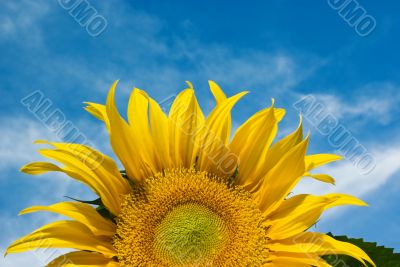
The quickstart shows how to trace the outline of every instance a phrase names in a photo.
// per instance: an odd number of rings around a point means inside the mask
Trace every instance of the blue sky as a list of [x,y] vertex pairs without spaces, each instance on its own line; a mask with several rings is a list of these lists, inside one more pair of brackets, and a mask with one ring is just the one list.
[[[83,110],[83,101],[104,102],[108,88],[114,80],[119,79],[118,102],[123,109],[130,91],[134,86],[148,91],[151,96],[160,101],[173,96],[185,87],[185,79],[193,82],[201,106],[208,112],[214,104],[206,82],[213,79],[230,95],[242,90],[250,90],[251,94],[238,104],[233,112],[235,128],[257,110],[269,105],[271,97],[276,99],[276,105],[287,109],[287,117],[280,127],[282,135],[293,130],[297,125],[299,110],[293,105],[308,94],[323,106],[323,112],[334,118],[372,157],[377,165],[367,175],[349,159],[322,168],[337,179],[336,187],[309,180],[302,182],[294,191],[321,194],[329,192],[344,192],[356,195],[371,204],[368,208],[337,208],[323,217],[314,230],[359,237],[392,247],[399,251],[400,189],[400,73],[398,69],[400,37],[398,12],[400,4],[395,1],[380,2],[367,0],[357,2],[376,23],[375,29],[367,36],[360,36],[327,1],[291,1],[285,0],[249,2],[215,1],[190,2],[186,1],[163,2],[154,0],[142,1],[88,1],[107,22],[107,27],[100,35],[93,37],[60,5],[60,1],[20,1],[0,2],[0,130],[2,134],[0,141],[0,208],[0,220],[3,233],[0,238],[0,247],[3,251],[8,242],[57,217],[46,213],[17,217],[18,211],[30,205],[44,205],[63,200],[65,195],[89,199],[93,197],[89,190],[62,175],[54,174],[32,177],[19,173],[17,169],[28,162],[40,159],[32,142],[37,139],[57,140],[61,137],[21,103],[21,99],[36,91],[51,102],[51,110],[60,110],[68,120],[98,148],[111,155],[107,136],[101,124]],[[318,130],[318,123],[305,116],[305,130],[311,133],[310,153],[345,152],[328,141],[331,136]],[[46,251],[29,253],[0,260],[0,266],[42,266],[52,253]]]

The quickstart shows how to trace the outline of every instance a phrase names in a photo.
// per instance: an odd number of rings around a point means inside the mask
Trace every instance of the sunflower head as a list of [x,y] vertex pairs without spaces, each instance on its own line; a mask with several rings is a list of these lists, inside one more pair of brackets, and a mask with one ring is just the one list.
[[239,187],[230,185],[226,178],[213,176],[205,172],[199,172],[193,169],[177,169],[167,170],[146,181],[144,185],[145,194],[131,194],[126,196],[121,214],[118,218],[118,225],[115,245],[119,253],[121,262],[125,262],[126,266],[135,266],[148,260],[160,266],[177,266],[222,265],[231,262],[245,266],[266,261],[268,253],[267,244],[267,232],[262,223],[262,214],[253,202],[249,193]]
[[111,88],[105,105],[88,102],[87,110],[104,123],[109,134],[112,148],[125,169],[121,173],[114,160],[98,151],[83,145],[40,141],[52,147],[39,150],[43,156],[60,163],[34,162],[23,167],[22,171],[33,175],[51,171],[62,172],[90,187],[100,198],[93,205],[77,202],[63,202],[48,206],[36,206],[23,210],[22,214],[39,211],[48,211],[66,216],[72,219],[51,223],[16,241],[8,248],[7,253],[14,253],[36,248],[53,247],[71,248],[77,250],[54,259],[48,266],[104,266],[108,267],[155,266],[329,266],[320,256],[332,254],[348,254],[363,263],[373,263],[365,253],[354,245],[337,241],[327,235],[307,231],[319,218],[323,211],[334,206],[347,204],[360,205],[366,204],[351,196],[340,194],[330,194],[322,196],[305,195],[287,196],[298,181],[306,176],[322,182],[333,183],[333,178],[328,175],[311,173],[312,169],[341,158],[335,155],[327,154],[306,155],[309,137],[303,138],[301,120],[298,128],[282,139],[274,142],[279,123],[286,112],[273,105],[256,113],[238,128],[231,139],[231,109],[246,93],[245,91],[228,98],[214,82],[210,82],[210,87],[216,101],[216,106],[206,118],[197,102],[192,85],[177,96],[168,114],[164,113],[157,102],[140,89],[134,89],[129,100],[127,120],[120,115],[114,101],[116,82]]

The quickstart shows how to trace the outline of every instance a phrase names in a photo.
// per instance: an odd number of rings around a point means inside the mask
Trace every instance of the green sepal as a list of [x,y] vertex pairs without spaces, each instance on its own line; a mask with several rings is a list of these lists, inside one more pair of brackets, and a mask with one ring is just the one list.
[[82,203],[93,205],[97,206],[96,209],[99,214],[103,217],[112,221],[115,222],[115,217],[104,205],[101,200],[101,198],[98,198],[94,200],[89,201],[76,199],[68,196],[65,196],[66,198]]
[[135,188],[135,182],[133,180],[129,179],[128,175],[126,174],[126,170],[121,170],[119,171],[122,177],[127,180],[129,184],[131,187],[131,188]]
[[122,177],[128,179],[128,177],[126,173],[126,170],[120,170],[120,173]]
[[115,223],[115,217],[105,206],[101,205],[96,208],[97,212],[103,217],[112,221]]
[[66,198],[82,203],[94,205],[102,205],[102,202],[100,198],[98,198],[94,200],[89,201],[83,200],[78,199],[67,196],[65,196]]
[[[367,242],[362,239],[349,238],[345,236],[335,236],[330,233],[327,233],[337,240],[350,243],[355,245],[365,251],[369,256],[373,260],[377,267],[400,267],[400,253],[395,253],[393,248],[387,248],[383,246],[378,246],[376,242]],[[358,267],[362,266],[360,262],[351,257],[344,255],[331,255],[323,257],[326,261],[334,267]],[[369,264],[368,266],[373,266]]]

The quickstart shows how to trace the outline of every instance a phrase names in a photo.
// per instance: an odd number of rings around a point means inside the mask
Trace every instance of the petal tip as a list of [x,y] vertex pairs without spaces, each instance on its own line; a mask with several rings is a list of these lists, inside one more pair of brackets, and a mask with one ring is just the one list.
[[185,83],[190,87],[187,89],[192,89],[193,90],[194,89],[193,84],[189,81],[185,81]]

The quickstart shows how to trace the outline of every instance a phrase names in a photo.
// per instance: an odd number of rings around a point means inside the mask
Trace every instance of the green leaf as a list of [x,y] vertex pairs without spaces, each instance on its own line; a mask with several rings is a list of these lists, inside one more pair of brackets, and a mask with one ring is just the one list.
[[[400,267],[400,254],[394,252],[394,249],[382,246],[378,246],[376,242],[366,242],[362,239],[349,238],[345,236],[335,236],[329,233],[329,235],[340,241],[351,243],[357,246],[365,251],[375,263],[377,267]],[[324,256],[324,259],[330,264],[335,267],[358,267],[362,266],[360,262],[348,256],[344,255],[332,255],[328,256]]]

